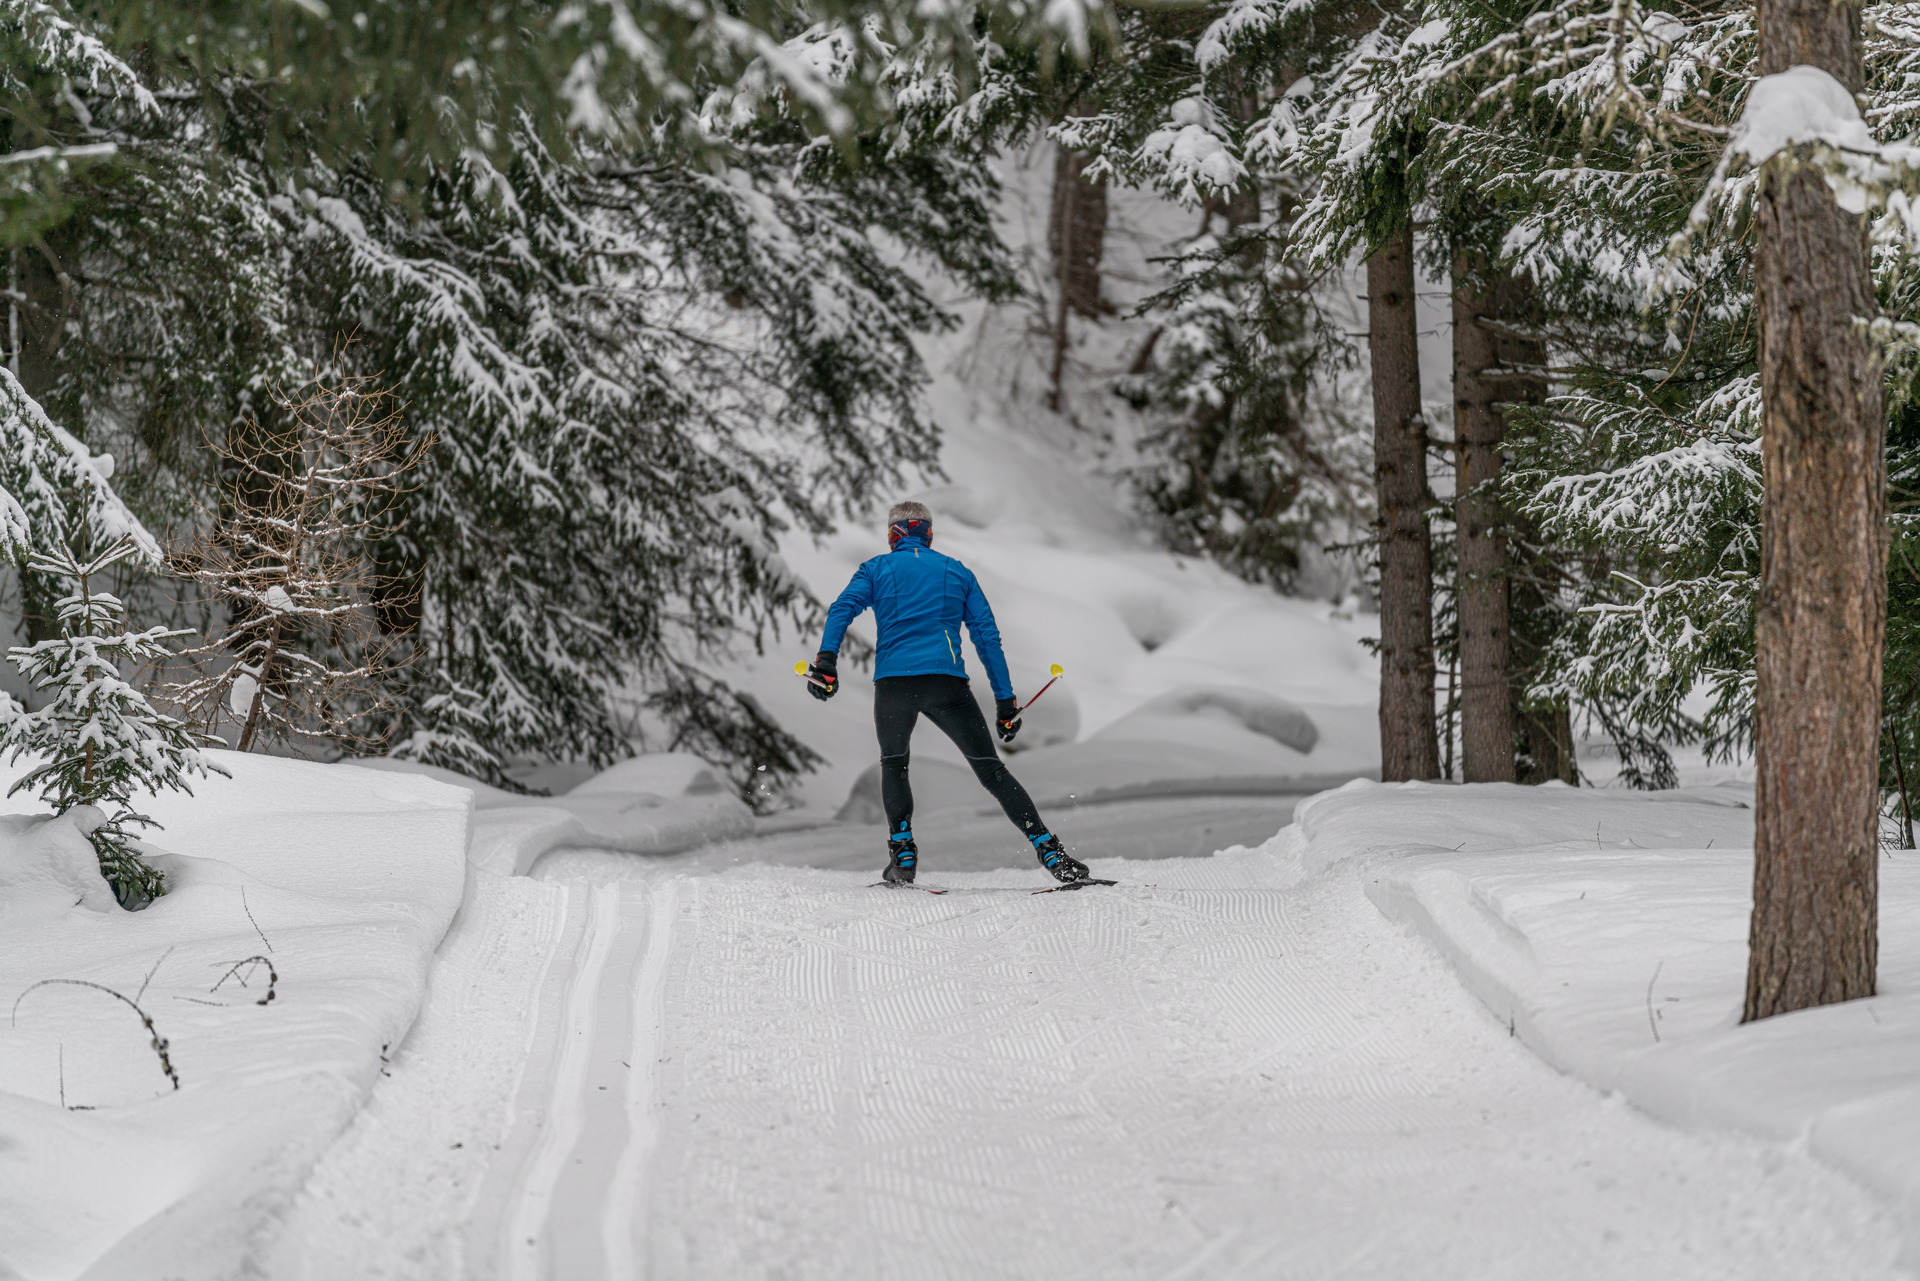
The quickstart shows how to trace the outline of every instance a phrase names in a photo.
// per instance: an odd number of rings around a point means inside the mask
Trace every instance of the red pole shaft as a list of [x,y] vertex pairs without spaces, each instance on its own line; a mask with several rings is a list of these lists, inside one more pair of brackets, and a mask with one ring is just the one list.
[[1046,685],[1024,704],[1018,709],[1022,712],[1032,705],[1042,695],[1060,678],[1054,677],[1048,681]]

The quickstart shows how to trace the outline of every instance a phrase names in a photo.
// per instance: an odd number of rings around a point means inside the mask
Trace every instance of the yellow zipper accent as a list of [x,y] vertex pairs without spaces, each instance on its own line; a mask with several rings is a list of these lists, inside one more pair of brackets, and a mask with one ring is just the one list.
[[952,661],[958,664],[959,660],[956,654],[950,630],[948,629],[943,629],[943,635],[946,638]]

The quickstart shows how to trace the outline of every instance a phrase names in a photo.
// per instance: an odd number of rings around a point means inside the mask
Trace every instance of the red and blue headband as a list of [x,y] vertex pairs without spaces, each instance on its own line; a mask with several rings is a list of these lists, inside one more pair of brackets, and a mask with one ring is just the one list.
[[893,547],[903,538],[917,538],[931,544],[931,519],[923,518],[907,518],[894,521],[890,524],[888,535],[889,547]]

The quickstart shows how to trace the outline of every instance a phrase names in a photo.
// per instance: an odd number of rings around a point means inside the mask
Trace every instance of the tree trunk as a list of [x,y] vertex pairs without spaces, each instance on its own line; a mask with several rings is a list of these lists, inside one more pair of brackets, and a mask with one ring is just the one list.
[[1520,712],[1519,728],[1525,740],[1531,767],[1518,781],[1529,785],[1554,781],[1577,784],[1579,780],[1573,737],[1570,708],[1562,705]]
[[1093,184],[1080,177],[1088,160],[1062,146],[1056,149],[1056,168],[1049,224],[1049,248],[1054,260],[1057,295],[1050,381],[1049,408],[1056,413],[1061,411],[1065,356],[1069,337],[1069,318],[1074,311],[1089,318],[1114,310],[1100,298],[1102,256],[1107,218],[1107,195],[1104,180]]
[[1089,318],[1113,313],[1114,307],[1101,299],[1101,268],[1108,217],[1106,181],[1090,182],[1082,178],[1088,159],[1063,147],[1057,148],[1052,204],[1049,225],[1049,251],[1054,260],[1066,301],[1072,311]]
[[1374,412],[1374,452],[1380,571],[1380,676],[1379,717],[1383,782],[1439,778],[1439,755],[1435,724],[1431,541],[1427,510],[1431,498],[1426,473],[1427,429],[1421,410],[1412,232],[1410,221],[1367,259],[1369,343]]
[[1494,331],[1480,323],[1494,316],[1493,298],[1483,284],[1484,261],[1463,252],[1454,259],[1452,303],[1456,454],[1457,608],[1463,777],[1468,782],[1515,782],[1513,701],[1509,673],[1511,652],[1508,559],[1500,506],[1494,489],[1501,471],[1505,422],[1499,410],[1498,362]]
[[[1763,419],[1764,490],[1761,579],[1756,626],[1755,746],[1757,773],[1755,868],[1745,1020],[1874,994],[1877,957],[1878,758],[1887,553],[1883,375],[1879,353],[1854,322],[1878,314],[1864,219],[1841,211],[1821,174],[1781,156],[1764,169],[1757,195],[1755,272]],[[1760,7],[1761,72],[1769,75],[1803,63],[1822,68],[1856,93],[1863,83],[1858,9],[1821,0],[1764,0]]]

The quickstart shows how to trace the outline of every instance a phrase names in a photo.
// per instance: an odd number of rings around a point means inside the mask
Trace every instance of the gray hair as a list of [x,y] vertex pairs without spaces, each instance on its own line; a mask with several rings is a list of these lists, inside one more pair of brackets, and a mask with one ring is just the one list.
[[923,503],[910,500],[897,503],[891,509],[888,519],[889,526],[896,521],[917,519],[931,521],[934,513]]

